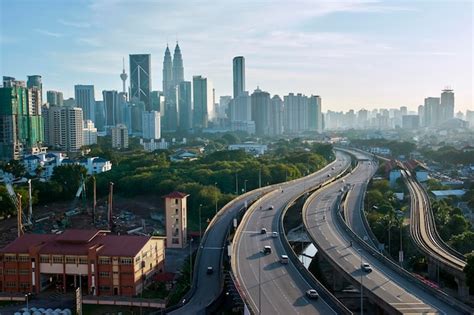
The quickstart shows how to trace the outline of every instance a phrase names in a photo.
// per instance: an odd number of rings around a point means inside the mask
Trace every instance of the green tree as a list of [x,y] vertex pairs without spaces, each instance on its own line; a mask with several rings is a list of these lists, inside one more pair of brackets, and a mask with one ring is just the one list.
[[474,289],[474,252],[471,252],[471,253],[467,255],[467,263],[463,270],[466,275],[466,282],[470,289],[470,291],[473,291]]
[[63,187],[63,199],[69,199],[74,196],[78,189],[82,179],[86,177],[87,171],[83,166],[74,164],[69,165],[63,165],[55,167],[52,175],[51,180],[59,184]]

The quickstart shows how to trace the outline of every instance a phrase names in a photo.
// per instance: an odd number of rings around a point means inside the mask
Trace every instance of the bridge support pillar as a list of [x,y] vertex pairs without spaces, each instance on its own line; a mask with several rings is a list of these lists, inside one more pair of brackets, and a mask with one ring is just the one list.
[[344,288],[344,279],[341,273],[335,272],[334,271],[332,275],[333,277],[333,290],[336,291],[342,291]]
[[439,283],[439,267],[435,262],[430,259],[428,259],[428,277],[432,280]]
[[465,279],[463,279],[459,277],[455,277],[455,282],[457,283],[458,289],[458,294],[461,299],[467,299],[469,296],[469,288],[466,283]]

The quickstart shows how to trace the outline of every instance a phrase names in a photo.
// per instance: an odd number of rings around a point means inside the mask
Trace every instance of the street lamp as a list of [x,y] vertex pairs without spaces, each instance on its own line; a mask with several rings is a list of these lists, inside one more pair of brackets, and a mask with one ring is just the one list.
[[[215,208],[215,212],[217,215],[218,205],[218,196],[216,193]],[[217,182],[215,182],[214,185],[216,189],[217,192]]]
[[29,295],[27,294],[25,294],[26,302],[26,311],[29,312]]
[[201,212],[202,204],[200,204],[199,207],[199,232],[200,240],[199,239],[200,243],[202,239],[202,233],[201,218]]

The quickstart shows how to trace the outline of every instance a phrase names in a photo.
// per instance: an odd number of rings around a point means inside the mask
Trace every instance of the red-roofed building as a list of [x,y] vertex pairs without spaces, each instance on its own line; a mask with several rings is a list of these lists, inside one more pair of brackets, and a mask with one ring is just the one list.
[[73,290],[81,284],[85,293],[95,295],[118,295],[131,296],[139,294],[156,273],[164,272],[165,246],[164,238],[144,236],[120,235],[110,235],[107,231],[91,230],[74,230],[70,229],[59,235],[53,234],[24,234],[0,250],[0,291],[5,292],[37,293],[50,288],[63,292]]

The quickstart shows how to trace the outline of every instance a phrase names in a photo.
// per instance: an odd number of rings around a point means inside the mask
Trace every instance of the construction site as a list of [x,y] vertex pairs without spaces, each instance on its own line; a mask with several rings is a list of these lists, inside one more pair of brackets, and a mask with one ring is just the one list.
[[73,199],[68,202],[56,202],[52,204],[32,207],[31,199],[31,180],[26,181],[28,185],[29,196],[28,200],[23,200],[20,194],[15,191],[14,187],[18,184],[25,184],[25,181],[15,181],[5,174],[4,182],[11,200],[17,210],[17,217],[5,217],[0,224],[0,249],[24,233],[36,233],[40,234],[53,233],[60,234],[67,228],[82,229],[89,229],[94,228],[120,234],[151,235],[165,235],[163,202],[160,197],[153,197],[129,199],[114,196],[113,183],[109,183],[109,194],[104,198],[97,198],[95,182],[96,178],[92,177],[93,183],[92,191],[86,191],[85,179],[81,182]]

